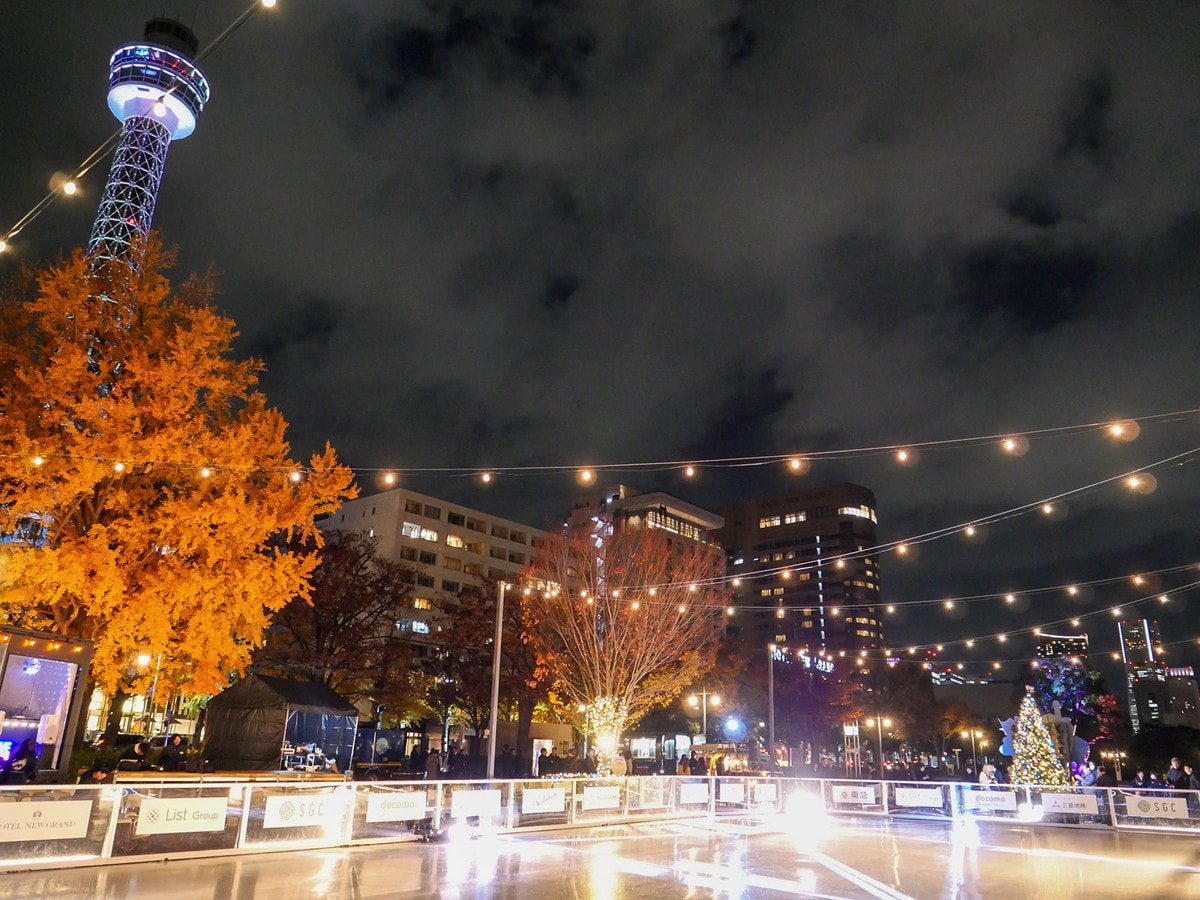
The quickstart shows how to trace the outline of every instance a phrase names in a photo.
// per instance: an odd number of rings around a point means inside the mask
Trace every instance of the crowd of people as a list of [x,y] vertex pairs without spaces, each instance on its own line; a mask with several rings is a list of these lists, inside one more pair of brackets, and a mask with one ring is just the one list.
[[[1123,787],[1149,790],[1200,791],[1200,774],[1192,765],[1183,763],[1179,757],[1173,757],[1167,770],[1162,775],[1139,766],[1134,769],[1135,774],[1123,782],[1105,765],[1092,760],[1072,766],[1072,780],[1077,787],[1113,788]],[[962,776],[956,780],[979,783],[985,787],[1008,784],[1010,780],[1006,767],[988,762],[984,763],[977,774],[969,761],[963,768]],[[927,776],[913,780],[931,780]]]

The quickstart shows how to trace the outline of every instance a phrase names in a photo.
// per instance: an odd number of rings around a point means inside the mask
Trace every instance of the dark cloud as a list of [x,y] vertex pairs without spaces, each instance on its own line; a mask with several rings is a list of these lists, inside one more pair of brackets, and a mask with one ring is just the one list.
[[558,93],[574,96],[584,89],[586,64],[595,47],[595,36],[572,24],[576,3],[553,0],[536,0],[526,4],[499,4],[492,2],[461,2],[429,4],[413,15],[371,27],[371,35],[359,52],[348,55],[358,85],[369,99],[395,102],[406,97],[417,85],[453,78],[465,78],[481,75],[499,85],[519,85],[538,95]]
[[343,314],[338,305],[327,298],[308,297],[275,311],[275,320],[269,331],[248,336],[247,349],[250,355],[263,359],[270,366],[284,351],[302,353],[314,364],[318,364],[329,346],[334,332],[342,324]]
[[1069,99],[1064,119],[1062,140],[1056,152],[1059,159],[1077,155],[1097,164],[1107,164],[1115,151],[1113,145],[1115,137],[1111,119],[1113,113],[1115,87],[1108,72],[1098,72],[1088,76]]
[[[574,465],[859,448],[1042,428],[1194,407],[1200,223],[1200,11],[1193,2],[1154,0],[1133,16],[1114,3],[825,4],[708,0],[695,3],[363,0],[338,5],[284,0],[274,12],[255,15],[203,63],[214,93],[193,137],[172,146],[154,220],[188,269],[221,272],[221,303],[243,331],[242,346],[267,358],[261,387],[286,416],[297,457],[331,443],[355,467]],[[765,466],[706,472],[692,484],[663,473],[633,486],[673,490],[702,505],[847,478],[875,489],[887,538],[923,533],[1105,479],[1189,448],[1195,419],[1146,425],[1138,442],[1116,445],[1092,435],[1035,440],[1023,458],[1002,457],[991,442],[969,449],[925,449],[916,467],[899,470],[886,452],[819,460],[802,480]],[[1164,468],[1157,493],[1142,497],[1107,488],[1073,499],[1061,520],[1018,518],[992,526],[984,544],[948,539],[925,545],[917,562],[882,561],[885,590],[896,600],[1026,588],[1184,562],[1200,505],[1200,483],[1187,468]],[[89,4],[46,0],[0,14],[5,39],[1,211],[12,222],[39,198],[54,171],[71,168],[117,127],[103,102],[108,55],[162,8],[142,0]],[[558,476],[510,476],[482,494],[473,479],[409,475],[419,489],[538,524],[568,508],[576,484]],[[79,202],[60,201],[26,230],[0,267],[46,259],[86,240],[105,164],[84,177]],[[960,621],[911,616],[893,635],[899,641],[942,630],[948,638],[1019,616],[982,609]],[[244,10],[244,2],[214,0],[187,11],[203,46]]]
[[1059,248],[1037,243],[998,242],[972,250],[962,262],[958,292],[960,300],[972,311],[970,319],[976,325],[994,316],[1000,317],[1024,334],[1034,334],[1053,330],[1083,315],[1087,310],[1089,293],[1101,275],[1101,262],[1098,252],[1084,248]]
[[776,369],[749,370],[744,363],[738,362],[723,374],[716,386],[720,400],[707,416],[703,429],[696,439],[683,448],[684,455],[710,456],[739,455],[747,446],[776,447],[780,444],[778,430],[779,414],[795,400],[795,392],[791,387],[780,383],[780,372]]

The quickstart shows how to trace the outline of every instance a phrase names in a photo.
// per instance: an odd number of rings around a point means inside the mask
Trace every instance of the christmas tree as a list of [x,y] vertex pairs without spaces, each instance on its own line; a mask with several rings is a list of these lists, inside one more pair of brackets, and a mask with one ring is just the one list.
[[1057,751],[1051,734],[1038,709],[1031,690],[1023,699],[1013,734],[1013,760],[1010,773],[1012,783],[1057,786],[1069,785],[1066,768]]

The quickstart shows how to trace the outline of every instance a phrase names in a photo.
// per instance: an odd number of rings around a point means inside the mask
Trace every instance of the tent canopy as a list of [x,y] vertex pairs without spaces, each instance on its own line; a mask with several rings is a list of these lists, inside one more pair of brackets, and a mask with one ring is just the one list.
[[252,674],[210,699],[206,714],[206,757],[215,770],[269,771],[280,768],[281,749],[285,743],[318,747],[344,771],[350,763],[359,710],[324,684]]

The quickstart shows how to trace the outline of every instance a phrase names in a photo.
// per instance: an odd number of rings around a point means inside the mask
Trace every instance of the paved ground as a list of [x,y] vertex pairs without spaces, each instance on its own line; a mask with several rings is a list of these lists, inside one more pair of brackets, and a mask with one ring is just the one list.
[[307,900],[311,898],[614,898],[772,898],[795,897],[885,898],[1163,898],[1200,897],[1200,841],[1193,837],[1102,830],[1034,829],[985,822],[954,829],[946,824],[839,818],[821,821],[791,817],[771,820],[734,819],[634,825],[422,844],[409,844],[109,866],[50,873],[15,873],[0,876],[0,898],[103,898],[107,900]]

